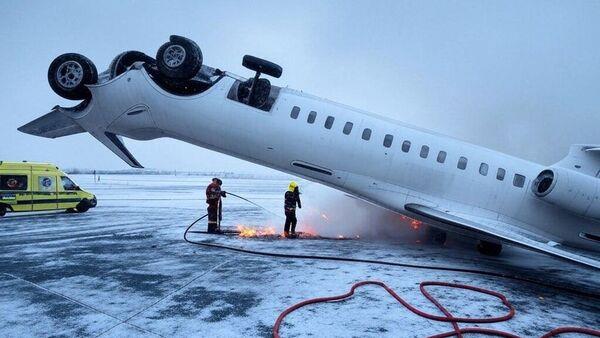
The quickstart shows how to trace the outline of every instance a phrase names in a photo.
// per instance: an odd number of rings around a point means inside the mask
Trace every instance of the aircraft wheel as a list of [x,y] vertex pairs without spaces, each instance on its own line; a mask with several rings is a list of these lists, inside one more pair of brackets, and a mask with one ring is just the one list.
[[98,79],[97,69],[91,60],[80,54],[72,53],[67,53],[59,56],[53,60],[48,69],[48,80],[50,85],[54,92],[64,98],[74,100],[82,100],[90,98],[91,94],[86,85],[96,83]]
[[172,35],[169,42],[162,45],[159,49],[156,56],[156,60],[159,71],[168,78],[182,80],[188,80],[195,76],[201,68],[203,60],[202,52],[196,43],[186,38],[178,36]]
[[490,256],[497,256],[501,253],[502,249],[502,245],[496,243],[480,240],[477,246],[477,250],[482,254]]
[[433,227],[429,227],[427,233],[428,240],[432,243],[439,245],[444,245],[447,239],[447,232]]
[[153,58],[141,52],[137,51],[125,51],[114,58],[109,67],[110,77],[112,79],[123,73],[134,63],[140,61],[147,63],[153,64],[155,62]]

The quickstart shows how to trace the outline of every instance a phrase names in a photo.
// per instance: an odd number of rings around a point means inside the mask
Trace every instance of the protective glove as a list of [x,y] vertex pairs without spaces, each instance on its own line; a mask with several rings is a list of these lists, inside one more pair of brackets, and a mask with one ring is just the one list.
[[221,195],[224,199],[226,196],[226,191],[221,191]]

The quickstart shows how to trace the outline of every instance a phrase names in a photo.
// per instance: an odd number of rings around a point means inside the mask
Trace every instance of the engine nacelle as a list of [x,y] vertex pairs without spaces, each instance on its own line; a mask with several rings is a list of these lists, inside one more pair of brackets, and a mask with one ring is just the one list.
[[582,216],[596,219],[600,219],[600,179],[595,177],[580,173],[561,167],[551,167],[541,172],[534,181],[532,185],[533,193],[539,198],[545,201]]

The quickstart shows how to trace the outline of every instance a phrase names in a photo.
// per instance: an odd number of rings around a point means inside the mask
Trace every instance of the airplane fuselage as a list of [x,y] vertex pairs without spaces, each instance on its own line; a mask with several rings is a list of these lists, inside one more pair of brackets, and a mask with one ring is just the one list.
[[[322,183],[397,212],[408,214],[404,206],[409,202],[444,209],[465,210],[484,218],[518,225],[525,231],[541,234],[556,241],[598,251],[597,245],[577,236],[581,232],[591,232],[600,225],[596,220],[575,215],[537,198],[530,189],[531,182],[545,166],[414,127],[283,87],[270,111],[264,111],[228,98],[228,94],[236,79],[227,75],[202,94],[185,97],[171,94],[160,88],[143,69],[131,70],[108,82],[90,86],[94,99],[78,119],[80,124],[93,134],[94,124],[108,125],[108,131],[138,140],[170,137]],[[98,124],[91,111],[103,111],[103,122]]]

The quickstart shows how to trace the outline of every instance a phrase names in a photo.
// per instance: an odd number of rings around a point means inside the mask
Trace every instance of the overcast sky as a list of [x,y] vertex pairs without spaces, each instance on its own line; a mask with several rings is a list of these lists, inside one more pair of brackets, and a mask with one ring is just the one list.
[[[86,133],[53,140],[22,134],[15,128],[47,112],[56,104],[68,105],[73,103],[54,94],[47,83],[47,67],[56,55],[67,52],[79,52],[90,58],[102,72],[115,55],[126,50],[139,50],[153,56],[170,34],[179,34],[195,40],[203,50],[205,64],[245,75],[251,74],[240,65],[243,54],[251,54],[274,61],[284,68],[283,76],[272,83],[301,90],[521,157],[548,164],[561,159],[571,143],[600,143],[600,1],[305,1],[93,1],[0,1],[0,103],[0,160],[51,161],[63,167],[118,169],[128,166]],[[125,140],[133,153],[147,168],[187,170],[214,170],[267,173],[267,169],[170,139],[143,141]]]

